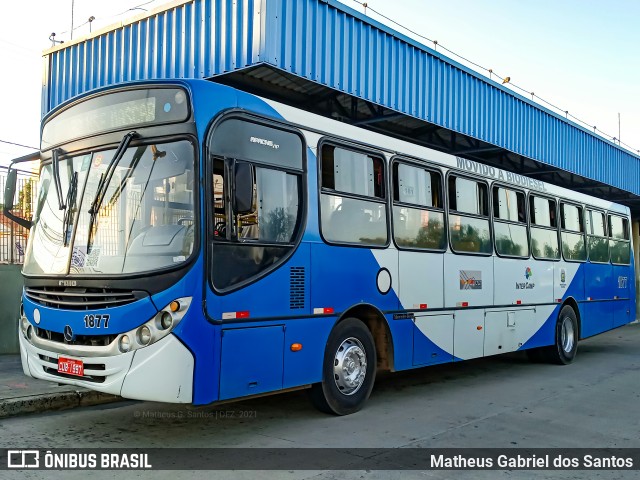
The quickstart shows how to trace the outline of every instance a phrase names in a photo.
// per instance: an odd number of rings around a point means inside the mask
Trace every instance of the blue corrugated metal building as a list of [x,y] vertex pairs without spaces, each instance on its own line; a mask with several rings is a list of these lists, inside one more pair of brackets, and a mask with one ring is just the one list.
[[204,78],[221,82],[363,127],[410,140],[437,149],[515,171],[537,178],[629,205],[640,214],[640,157],[606,140],[415,41],[334,0],[193,0],[172,2],[155,11],[45,52],[46,75],[43,90],[43,114],[76,94],[121,81],[166,78]]

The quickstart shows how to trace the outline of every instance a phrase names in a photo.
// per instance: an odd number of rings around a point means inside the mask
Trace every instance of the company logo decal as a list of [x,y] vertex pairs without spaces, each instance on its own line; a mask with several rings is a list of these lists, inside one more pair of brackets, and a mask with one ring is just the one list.
[[526,267],[524,275],[525,279],[525,282],[515,282],[515,286],[516,290],[523,289],[531,289],[535,288],[535,283],[531,281],[532,282],[528,281],[534,276],[530,267]]
[[562,268],[561,270],[560,268],[560,288],[566,288],[566,269]]
[[460,280],[460,290],[478,290],[482,289],[482,271],[459,270]]
[[71,342],[75,339],[75,335],[74,334],[71,327],[68,325],[67,324],[64,328],[64,337],[65,341],[70,342]]

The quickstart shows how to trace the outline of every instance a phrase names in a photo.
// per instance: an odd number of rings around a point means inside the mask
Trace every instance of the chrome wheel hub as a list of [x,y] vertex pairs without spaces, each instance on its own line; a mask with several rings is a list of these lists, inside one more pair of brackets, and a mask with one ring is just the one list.
[[343,341],[336,351],[334,362],[334,380],[340,392],[346,395],[353,395],[360,389],[365,380],[367,368],[367,363],[365,351],[361,342],[357,338],[350,337]]
[[570,353],[573,349],[575,340],[574,335],[574,330],[573,323],[569,317],[565,317],[562,322],[561,329],[561,344],[563,349],[566,353]]

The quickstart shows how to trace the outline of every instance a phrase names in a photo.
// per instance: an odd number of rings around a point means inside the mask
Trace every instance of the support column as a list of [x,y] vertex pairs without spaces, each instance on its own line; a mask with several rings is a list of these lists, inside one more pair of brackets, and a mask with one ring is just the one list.
[[640,319],[640,299],[639,295],[640,291],[640,278],[638,274],[640,267],[640,219],[632,219],[632,242],[634,255],[635,271],[635,275],[634,282],[636,294],[636,307],[635,318],[636,320]]

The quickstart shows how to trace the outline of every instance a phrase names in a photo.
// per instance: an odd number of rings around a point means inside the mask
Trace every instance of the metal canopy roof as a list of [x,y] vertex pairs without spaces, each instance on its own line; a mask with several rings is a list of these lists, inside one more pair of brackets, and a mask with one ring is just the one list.
[[201,78],[210,79],[350,123],[503,168],[631,206],[640,215],[640,158],[574,123],[429,48],[333,0],[182,0],[46,52],[46,72],[43,90],[43,114],[69,98],[92,89],[124,81],[163,78]]

